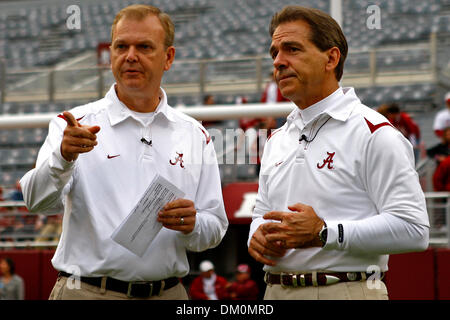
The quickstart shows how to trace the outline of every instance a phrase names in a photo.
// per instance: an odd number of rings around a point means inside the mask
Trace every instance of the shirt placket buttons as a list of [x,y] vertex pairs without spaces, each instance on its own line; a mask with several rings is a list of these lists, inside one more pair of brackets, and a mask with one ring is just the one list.
[[302,141],[297,149],[296,156],[296,163],[303,164],[305,163],[305,150],[303,144],[303,143],[307,143]]

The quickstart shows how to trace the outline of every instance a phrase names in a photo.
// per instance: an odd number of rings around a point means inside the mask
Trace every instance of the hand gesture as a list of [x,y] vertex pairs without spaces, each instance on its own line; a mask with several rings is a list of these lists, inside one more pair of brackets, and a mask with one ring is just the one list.
[[262,225],[264,231],[266,235],[266,240],[270,242],[280,242],[285,249],[296,248],[320,247],[323,245],[318,236],[318,235],[324,224],[324,221],[318,217],[313,208],[307,205],[300,203],[298,203],[288,207],[291,212],[283,212],[275,211],[269,212],[264,215],[264,219],[278,220],[281,222],[270,222]]
[[272,266],[276,265],[276,261],[274,258],[282,257],[286,253],[286,249],[282,247],[280,242],[273,241],[273,242],[268,241],[266,237],[268,233],[264,231],[264,225],[260,225],[251,238],[248,251],[251,256],[257,261],[267,265]]
[[96,135],[100,130],[100,126],[89,126],[81,125],[74,117],[70,112],[64,110],[63,114],[67,124],[63,134],[63,138],[61,144],[61,154],[66,161],[73,161],[77,159],[79,154],[89,152],[97,145]]

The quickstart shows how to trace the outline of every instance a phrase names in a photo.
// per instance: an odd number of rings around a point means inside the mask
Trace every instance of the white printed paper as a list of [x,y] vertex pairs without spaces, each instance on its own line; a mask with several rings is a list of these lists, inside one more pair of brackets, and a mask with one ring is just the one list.
[[116,242],[128,249],[137,255],[141,257],[149,246],[162,227],[161,223],[157,221],[158,212],[168,203],[178,198],[182,198],[184,193],[160,175],[156,175],[138,203],[127,217],[113,233],[111,237]]

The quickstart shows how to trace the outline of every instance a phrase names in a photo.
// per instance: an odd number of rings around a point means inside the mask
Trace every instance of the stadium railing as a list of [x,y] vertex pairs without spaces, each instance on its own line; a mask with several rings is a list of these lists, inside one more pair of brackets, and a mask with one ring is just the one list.
[[[39,234],[39,230],[34,232],[32,231],[37,215],[27,212],[24,202],[0,201],[0,249],[17,248],[55,248],[59,241],[52,240],[46,241],[35,241],[43,236]],[[430,222],[430,247],[446,247],[450,248],[450,192],[425,192],[426,203]],[[4,220],[15,220],[16,216],[25,221],[28,220],[32,221],[28,226],[28,231],[24,233],[19,231],[15,232],[2,233],[5,227]],[[59,238],[59,234],[47,234],[44,238]],[[14,222],[7,225],[14,227]]]
[[[257,55],[234,58],[188,59],[176,60],[163,79],[163,86],[170,97],[177,97],[196,96],[200,102],[205,94],[261,94],[265,82],[273,67],[271,58],[267,55]],[[104,93],[114,81],[112,74],[108,67],[89,64],[84,67],[80,65],[75,68],[62,65],[46,68],[35,68],[24,70],[8,70],[5,60],[0,60],[0,102],[74,101],[85,100],[90,100],[103,97]],[[435,83],[439,76],[436,33],[431,33],[429,40],[414,44],[401,44],[379,48],[361,49],[350,48],[342,83],[344,86],[365,87],[384,85],[402,85],[416,83]]]
[[55,248],[59,241],[51,240],[46,241],[41,239],[59,239],[59,233],[49,233],[43,234],[40,232],[44,229],[45,223],[40,228],[36,228],[38,220],[42,219],[42,215],[40,215],[29,213],[23,201],[0,201],[0,249],[17,248]]

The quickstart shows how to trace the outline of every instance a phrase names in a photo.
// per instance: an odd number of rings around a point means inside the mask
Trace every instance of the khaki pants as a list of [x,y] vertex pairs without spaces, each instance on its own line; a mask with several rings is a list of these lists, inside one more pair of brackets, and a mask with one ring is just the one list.
[[388,296],[387,289],[384,283],[379,280],[375,287],[371,281],[356,281],[354,282],[344,282],[326,286],[321,286],[299,287],[295,288],[289,287],[281,287],[281,285],[267,285],[265,293],[264,300],[389,300]]
[[68,284],[68,278],[60,276],[57,280],[55,285],[50,295],[49,300],[189,300],[185,287],[180,283],[173,287],[167,290],[163,290],[161,296],[154,296],[146,298],[128,298],[126,294],[114,291],[107,290],[82,282],[78,282],[80,288],[74,287],[72,279]]

